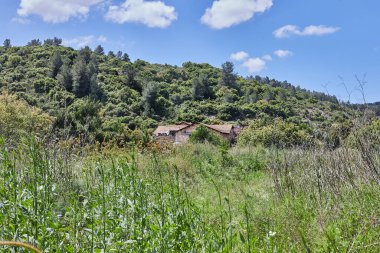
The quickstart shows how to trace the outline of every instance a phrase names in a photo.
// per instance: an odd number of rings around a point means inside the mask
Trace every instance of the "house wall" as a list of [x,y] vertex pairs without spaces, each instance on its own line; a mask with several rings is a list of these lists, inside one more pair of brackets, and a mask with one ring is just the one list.
[[[173,142],[176,144],[180,144],[187,143],[192,132],[196,130],[196,129],[199,125],[198,124],[194,124],[187,127],[175,133],[171,133],[168,135],[163,135],[155,136],[156,141],[168,141]],[[233,143],[236,139],[236,134],[233,130],[229,133],[222,133],[210,128],[208,129],[224,138],[231,143]]]
[[174,142],[180,144],[185,143],[189,141],[189,138],[191,134],[198,126],[199,125],[192,125],[188,127],[179,131],[175,134],[175,138]]
[[160,141],[165,142],[174,142],[175,140],[175,136],[173,135],[157,135],[153,138],[157,141],[162,142]]

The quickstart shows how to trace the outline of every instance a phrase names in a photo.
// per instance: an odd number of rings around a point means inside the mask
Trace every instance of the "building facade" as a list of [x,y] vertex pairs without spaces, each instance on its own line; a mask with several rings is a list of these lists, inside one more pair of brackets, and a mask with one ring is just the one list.
[[175,125],[171,125],[159,126],[156,129],[153,134],[156,141],[162,141],[171,142],[175,144],[182,144],[188,142],[191,134],[196,130],[198,126],[202,125],[206,127],[211,131],[219,135],[227,140],[231,143],[235,142],[238,132],[236,127],[232,125],[214,125],[191,123],[186,122],[182,122]]

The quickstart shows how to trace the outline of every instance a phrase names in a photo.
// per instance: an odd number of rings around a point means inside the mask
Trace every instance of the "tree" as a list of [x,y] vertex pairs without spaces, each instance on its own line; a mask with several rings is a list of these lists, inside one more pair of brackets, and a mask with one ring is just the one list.
[[62,43],[62,39],[55,37],[52,39],[46,39],[43,44],[46,46],[60,46]]
[[55,78],[57,75],[60,69],[63,64],[63,62],[61,56],[59,52],[55,52],[51,58],[50,61],[50,62],[51,77]]
[[269,102],[270,101],[274,99],[274,96],[272,91],[270,90],[269,90],[265,92],[264,95],[264,99]]
[[69,106],[68,111],[69,109],[69,119],[70,123],[75,131],[76,134],[82,134],[85,142],[91,139],[91,134],[101,129],[101,120],[99,115],[100,105],[98,102],[90,98],[80,99],[76,100],[73,104]]
[[189,138],[190,142],[195,143],[202,143],[207,142],[212,144],[213,145],[225,147],[228,146],[228,142],[224,138],[208,129],[205,125],[201,125],[196,128],[196,130],[192,132]]
[[87,46],[81,49],[80,50],[78,54],[78,58],[81,60],[82,60],[87,64],[89,63],[92,57],[91,58],[92,52],[92,51],[90,47]]
[[90,94],[94,99],[99,100],[101,99],[103,95],[103,91],[102,90],[99,86],[98,84],[97,75],[95,72],[91,77],[90,82]]
[[54,37],[53,40],[53,46],[60,46],[62,43],[62,39],[60,38]]
[[116,56],[118,59],[122,59],[123,54],[122,51],[118,51],[116,55]]
[[63,87],[68,91],[72,91],[73,87],[73,80],[71,71],[67,64],[64,64],[60,69],[60,71],[58,75],[57,74],[57,79],[61,86]]
[[126,53],[124,53],[122,57],[122,61],[129,62],[130,62],[130,59],[128,54]]
[[91,56],[91,58],[87,66],[88,76],[91,77],[95,74],[97,75],[98,71],[99,71],[98,68],[98,62],[96,58],[96,57]]
[[226,63],[222,64],[222,76],[220,82],[220,83],[222,86],[226,86],[232,88],[237,88],[236,81],[237,77],[235,73],[234,72],[234,66],[232,62],[224,62]]
[[104,50],[102,46],[100,45],[99,45],[95,48],[94,52],[95,54],[100,55],[104,55]]
[[113,57],[114,59],[115,55],[113,51],[109,51],[108,55],[109,57]]
[[11,43],[10,39],[5,39],[3,43],[4,48],[7,49],[11,47]]
[[246,104],[247,103],[256,103],[259,99],[258,93],[254,88],[250,87],[246,90],[244,97],[245,99]]
[[74,64],[72,72],[73,80],[73,91],[75,95],[79,98],[89,95],[90,91],[90,78],[88,75],[87,67],[85,61],[82,59],[80,59]]
[[53,39],[48,39],[44,40],[44,41],[43,45],[46,46],[53,46]]
[[142,88],[138,81],[136,79],[137,72],[135,68],[132,64],[128,64],[125,69],[124,73],[126,78],[125,79],[124,83],[128,86],[138,91],[138,92],[142,92]]
[[202,74],[200,76],[193,79],[192,94],[194,100],[201,100],[210,98],[213,96],[212,91],[210,87],[208,79],[206,75]]
[[39,109],[31,106],[23,100],[19,100],[15,95],[9,95],[7,92],[0,94],[0,135],[5,136],[10,144],[18,145],[17,144],[22,137],[30,136],[32,134],[42,137],[46,136],[49,132],[50,127],[52,126],[53,118]]
[[26,46],[41,46],[42,44],[40,40],[38,39],[34,39],[32,40],[26,44],[28,45]]
[[142,100],[144,109],[144,113],[146,116],[150,116],[154,113],[155,107],[155,102],[158,96],[158,84],[154,82],[149,82],[143,91],[142,96]]

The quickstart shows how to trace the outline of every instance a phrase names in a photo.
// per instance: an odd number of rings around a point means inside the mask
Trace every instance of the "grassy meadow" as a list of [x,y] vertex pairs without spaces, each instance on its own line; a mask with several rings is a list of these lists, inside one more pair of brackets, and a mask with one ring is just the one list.
[[[353,149],[344,147],[332,150],[322,148],[304,149],[251,148],[237,147],[226,149],[206,144],[191,144],[165,149],[148,149],[143,151],[132,148],[118,149],[106,148],[70,149],[58,144],[48,146],[33,140],[24,141],[18,148],[9,148],[3,139],[0,146],[0,239],[27,242],[36,246],[45,252],[380,252],[380,180],[379,171],[380,159],[377,149],[363,143],[362,148]],[[1,252],[27,252],[20,249],[3,247]]]

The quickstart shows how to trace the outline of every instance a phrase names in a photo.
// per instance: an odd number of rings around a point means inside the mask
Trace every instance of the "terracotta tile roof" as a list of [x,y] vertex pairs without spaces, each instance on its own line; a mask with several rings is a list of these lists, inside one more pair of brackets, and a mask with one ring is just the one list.
[[156,130],[154,131],[154,135],[163,134],[163,133],[168,134],[170,133],[168,132],[177,132],[189,126],[188,124],[182,124],[178,125],[174,125],[158,126]]
[[230,134],[234,126],[232,125],[211,125],[203,124],[207,127],[218,132],[225,134]]

